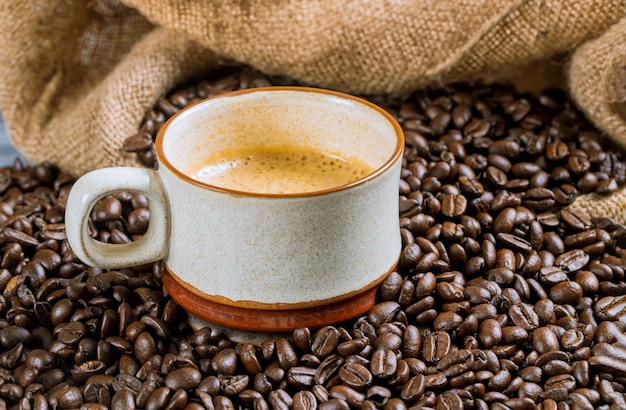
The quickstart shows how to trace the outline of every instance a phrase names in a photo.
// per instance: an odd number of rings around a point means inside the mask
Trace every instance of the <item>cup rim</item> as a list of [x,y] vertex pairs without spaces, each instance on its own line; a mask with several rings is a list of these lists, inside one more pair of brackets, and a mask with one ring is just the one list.
[[[256,197],[293,198],[317,196],[345,190],[365,183],[374,179],[384,173],[396,163],[402,156],[405,143],[402,128],[393,116],[378,105],[359,97],[345,93],[326,89],[302,86],[268,86],[231,91],[206,98],[193,103],[183,108],[167,120],[159,130],[155,142],[155,147],[158,166],[164,166],[179,178],[187,182],[213,191],[241,196]],[[210,184],[197,180],[177,169],[166,157],[163,147],[163,141],[170,125],[184,112],[193,107],[214,99],[229,98],[245,94],[274,92],[285,91],[323,94],[343,99],[351,100],[374,110],[386,118],[393,127],[396,135],[397,143],[393,152],[384,164],[362,178],[352,182],[321,190],[305,192],[279,193],[248,192]]]

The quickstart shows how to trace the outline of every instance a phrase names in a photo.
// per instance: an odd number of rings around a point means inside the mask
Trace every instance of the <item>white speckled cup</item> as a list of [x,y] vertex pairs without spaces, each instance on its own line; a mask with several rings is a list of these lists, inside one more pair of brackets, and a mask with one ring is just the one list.
[[[172,297],[188,311],[205,320],[225,327],[256,332],[287,332],[302,326],[317,327],[362,315],[374,305],[377,287],[396,266],[401,249],[398,212],[398,187],[404,143],[403,134],[397,122],[384,110],[359,98],[331,91],[299,87],[270,87],[233,92],[201,101],[179,112],[162,127],[156,141],[158,170],[122,167],[100,169],[86,174],[75,183],[69,195],[66,211],[66,230],[70,245],[77,257],[89,265],[105,268],[132,266],[163,259],[162,281]],[[355,182],[316,192],[280,194],[264,194],[236,191],[199,182],[184,172],[186,165],[214,151],[244,147],[252,141],[269,145],[288,142],[358,157],[375,170]],[[100,198],[115,191],[135,191],[147,196],[151,215],[148,231],[142,238],[130,244],[116,245],[97,242],[89,236],[88,221],[91,209]]]

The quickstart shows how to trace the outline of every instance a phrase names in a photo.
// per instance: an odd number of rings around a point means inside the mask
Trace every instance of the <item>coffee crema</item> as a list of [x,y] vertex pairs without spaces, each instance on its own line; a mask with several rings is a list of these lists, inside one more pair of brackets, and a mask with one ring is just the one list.
[[254,193],[273,194],[305,193],[329,189],[351,183],[373,172],[373,168],[360,159],[322,151],[311,147],[283,144],[266,147],[262,146],[229,149],[217,151],[204,158],[201,163],[189,168],[187,173],[198,181],[223,188]]

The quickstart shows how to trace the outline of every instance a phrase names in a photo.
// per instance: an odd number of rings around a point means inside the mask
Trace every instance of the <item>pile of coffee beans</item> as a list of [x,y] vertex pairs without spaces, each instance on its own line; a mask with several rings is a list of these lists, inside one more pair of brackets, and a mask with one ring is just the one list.
[[[408,96],[373,99],[397,117],[406,134],[406,147],[399,191],[402,250],[399,266],[380,286],[377,305],[361,318],[316,329],[300,328],[288,337],[269,337],[259,345],[232,342],[206,328],[192,330],[183,311],[162,289],[159,263],[105,271],[83,265],[68,248],[64,227],[64,207],[74,179],[49,164],[26,166],[19,162],[0,172],[0,409],[295,409],[626,409],[626,228],[606,218],[594,219],[566,207],[580,193],[609,194],[626,181],[626,158],[610,148],[561,91],[547,91],[539,97],[516,93],[512,88],[498,85],[455,85],[444,88],[420,91]],[[197,99],[234,89],[286,83],[245,68],[173,92],[148,113],[140,132],[124,145],[147,165],[154,166],[153,138],[166,118]],[[147,230],[150,213],[144,196],[122,192],[103,198],[91,213],[91,236],[104,242],[123,243],[137,239]]]

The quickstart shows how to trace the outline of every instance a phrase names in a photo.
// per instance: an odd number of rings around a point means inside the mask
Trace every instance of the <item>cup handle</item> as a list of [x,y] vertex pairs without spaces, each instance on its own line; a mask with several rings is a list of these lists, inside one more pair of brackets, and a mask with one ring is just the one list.
[[[112,167],[92,171],[79,178],[72,187],[68,196],[65,215],[65,225],[68,242],[75,255],[83,262],[91,266],[112,269],[135,266],[159,260],[164,256],[168,244],[169,224],[169,215],[166,197],[161,180],[156,171],[145,168],[121,167]],[[111,193],[120,191],[133,191],[146,195],[151,216],[147,231],[139,240],[126,244],[113,244],[96,241],[89,234],[88,223],[91,211],[99,199]]]

